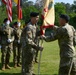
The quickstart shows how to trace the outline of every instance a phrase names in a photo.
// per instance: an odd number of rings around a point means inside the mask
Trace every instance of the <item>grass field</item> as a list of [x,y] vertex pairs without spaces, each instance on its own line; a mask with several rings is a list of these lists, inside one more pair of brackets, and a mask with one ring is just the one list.
[[[41,60],[41,71],[40,72],[41,72],[41,75],[58,75],[58,68],[59,68],[59,47],[58,47],[58,44],[57,41],[51,42],[49,43],[44,42],[44,50],[42,54],[42,60]],[[15,68],[13,68],[13,63],[12,63],[13,62],[13,57],[11,53],[11,59],[10,60],[11,61],[10,64],[12,66],[12,69],[10,70],[1,71],[1,63],[0,63],[0,75],[20,75],[21,72],[21,68],[17,68],[15,69]],[[34,65],[34,71],[37,74],[37,71],[38,71],[38,64],[36,64]],[[0,60],[1,60],[1,53],[0,53]],[[1,61],[0,61],[1,62]]]

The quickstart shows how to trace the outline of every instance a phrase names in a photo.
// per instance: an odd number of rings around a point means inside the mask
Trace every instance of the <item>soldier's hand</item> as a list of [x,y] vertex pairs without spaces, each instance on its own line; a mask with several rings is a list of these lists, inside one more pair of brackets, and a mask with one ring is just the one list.
[[40,38],[41,39],[45,40],[47,38],[45,37],[47,36],[44,35],[40,36]]
[[38,45],[37,50],[43,51],[43,47],[39,46]]
[[18,44],[20,44],[20,40],[18,40]]
[[13,41],[10,39],[8,39],[7,42],[10,43]]

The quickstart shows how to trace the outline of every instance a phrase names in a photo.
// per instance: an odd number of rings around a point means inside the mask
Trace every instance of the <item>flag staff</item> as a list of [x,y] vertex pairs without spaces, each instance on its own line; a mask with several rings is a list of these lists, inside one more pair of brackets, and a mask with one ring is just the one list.
[[[48,28],[55,26],[54,25],[55,18],[54,5],[54,0],[42,0],[43,7],[42,12],[43,25],[41,27],[41,31],[42,37],[45,33],[45,29]],[[42,51],[40,51],[39,59],[38,68],[38,75],[40,75],[40,65],[41,61]],[[41,44],[42,47],[43,45],[43,39],[40,41],[42,41]]]

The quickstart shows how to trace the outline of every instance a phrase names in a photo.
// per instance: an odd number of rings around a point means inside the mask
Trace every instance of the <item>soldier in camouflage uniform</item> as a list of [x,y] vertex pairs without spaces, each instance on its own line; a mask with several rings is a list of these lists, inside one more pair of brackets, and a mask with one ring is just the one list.
[[10,56],[12,49],[12,42],[14,41],[14,37],[13,30],[9,25],[10,23],[8,19],[6,18],[4,21],[4,23],[1,30],[2,34],[1,43],[2,47],[1,50],[2,54],[1,58],[2,66],[2,70],[5,70],[5,67],[7,69],[11,69],[10,65],[9,67],[9,62]]
[[13,58],[14,62],[14,66],[16,69],[17,65],[19,68],[21,65],[20,66],[21,54],[21,44],[20,40],[22,31],[20,27],[20,23],[16,22],[14,24],[14,34],[15,38],[14,41],[13,48],[14,60]]
[[73,43],[75,42],[73,41],[75,37],[74,38],[75,33],[75,29],[73,28],[74,27],[68,24],[69,18],[67,15],[62,14],[60,17],[60,18],[59,22],[61,26],[59,27],[54,26],[56,27],[54,27],[55,31],[55,34],[53,34],[49,36],[43,36],[44,39],[46,39],[44,40],[48,42],[53,41],[57,39],[58,39],[58,41],[60,49],[60,62],[59,71],[59,75],[76,75],[76,69],[75,54],[75,49]]
[[42,50],[43,48],[38,46],[35,42],[36,34],[36,25],[34,25],[38,22],[39,16],[39,14],[35,12],[33,12],[29,15],[31,16],[31,20],[24,29],[22,33],[21,40],[22,38],[22,75],[34,75],[33,72],[33,62],[34,54],[35,50]]

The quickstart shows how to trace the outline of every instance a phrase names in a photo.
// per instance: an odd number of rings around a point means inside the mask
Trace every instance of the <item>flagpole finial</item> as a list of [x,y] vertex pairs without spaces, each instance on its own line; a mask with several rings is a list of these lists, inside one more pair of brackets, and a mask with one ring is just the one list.
[[14,0],[15,3],[18,4],[18,0]]

